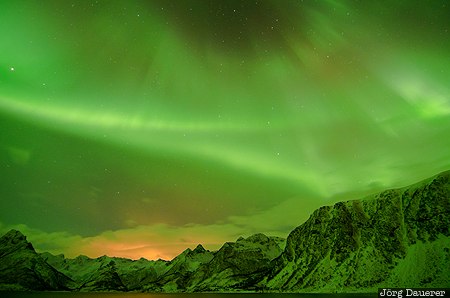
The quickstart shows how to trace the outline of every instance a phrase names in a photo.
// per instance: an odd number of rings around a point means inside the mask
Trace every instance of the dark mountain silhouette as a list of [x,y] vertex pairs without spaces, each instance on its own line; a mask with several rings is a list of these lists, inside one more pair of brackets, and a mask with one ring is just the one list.
[[25,236],[20,232],[16,230],[11,230],[0,238],[0,290],[67,290],[75,285],[73,281],[68,277],[49,265],[34,249],[31,243],[27,241]]
[[12,230],[0,238],[0,290],[63,290],[84,291],[132,291],[155,292],[254,291],[309,292],[375,292],[378,287],[450,287],[450,170],[436,176],[405,188],[388,190],[361,200],[353,200],[319,208],[306,221],[291,232],[286,240],[259,234],[225,243],[218,251],[211,252],[198,245],[194,250],[188,249],[170,261],[131,260],[104,256],[94,260],[83,255],[69,260],[62,255],[55,256],[49,253],[37,254],[32,246],[20,232]]

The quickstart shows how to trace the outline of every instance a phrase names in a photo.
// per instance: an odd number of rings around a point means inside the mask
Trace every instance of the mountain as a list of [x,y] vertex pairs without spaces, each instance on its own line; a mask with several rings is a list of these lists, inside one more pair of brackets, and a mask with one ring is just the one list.
[[[156,261],[150,261],[143,258],[136,260],[121,258],[104,256],[97,258],[91,258],[81,255],[73,259],[65,258],[63,254],[55,256],[49,253],[45,252],[41,254],[42,258],[55,268],[75,281],[77,285],[75,289],[82,291],[143,291],[143,285],[152,284],[166,269],[166,265],[167,261],[160,260]],[[103,280],[96,285],[95,280]],[[106,283],[110,280],[111,284]]]
[[227,242],[216,252],[210,262],[204,264],[195,271],[189,281],[186,290],[190,292],[221,291],[233,291],[241,289],[252,290],[256,280],[270,268],[270,263],[281,254],[284,239],[276,237],[268,237],[263,234],[256,234],[245,239],[241,237],[235,242]]
[[262,234],[256,234],[245,239],[241,237],[235,242],[227,242],[216,252],[207,251],[200,243],[194,250],[187,249],[170,261],[150,261],[142,259],[136,261],[120,258],[112,258],[105,256],[96,259],[92,259],[85,256],[79,256],[73,259],[67,259],[62,255],[55,256],[48,253],[42,253],[43,259],[63,273],[72,278],[78,285],[75,289],[81,291],[124,291],[129,290],[151,292],[189,292],[212,291],[224,289],[231,290],[239,289],[253,283],[260,274],[268,269],[270,262],[281,254],[286,239],[275,237],[268,237]]
[[25,236],[20,232],[16,230],[11,230],[0,238],[0,290],[67,290],[73,285],[73,281],[68,277],[55,269],[42,259],[40,255],[36,253],[31,243],[27,241]]
[[0,290],[50,290],[105,291],[169,292],[252,291],[309,292],[376,292],[377,288],[416,287],[450,287],[450,170],[408,187],[388,190],[363,199],[336,203],[332,206],[325,206],[315,210],[308,220],[293,230],[286,239],[257,234],[226,243],[217,251],[211,252],[199,245],[193,250],[187,249],[171,261],[132,260],[105,256],[94,259],[84,256],[68,259],[61,255],[54,256],[48,253],[37,254],[32,246],[20,232],[12,230],[0,238]]
[[94,291],[96,292],[101,291],[126,291],[127,289],[123,283],[117,271],[116,263],[112,260],[108,261],[110,262],[102,263],[100,266],[87,280],[82,283],[78,290],[87,292]]
[[365,199],[337,203],[333,206],[324,206],[315,211],[306,222],[295,229],[289,234],[284,252],[273,262],[271,270],[258,284],[267,290],[288,291],[320,291],[325,292],[374,291],[381,287],[450,287],[450,209],[449,180],[450,172],[446,172],[407,188],[388,190]]
[[188,285],[191,276],[202,266],[209,263],[214,258],[214,253],[204,249],[202,245],[199,244],[194,250],[188,248],[172,260],[166,264],[165,269],[158,272],[160,273],[157,279],[152,283],[144,287],[145,291],[156,292],[184,292]]

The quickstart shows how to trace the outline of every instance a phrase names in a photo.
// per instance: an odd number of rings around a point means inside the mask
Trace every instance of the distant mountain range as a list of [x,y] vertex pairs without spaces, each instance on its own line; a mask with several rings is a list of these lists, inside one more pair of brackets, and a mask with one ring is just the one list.
[[315,292],[374,292],[381,287],[450,287],[450,170],[406,188],[388,190],[361,200],[342,202],[317,209],[306,222],[294,229],[286,239],[258,234],[226,243],[217,251],[207,251],[199,244],[194,250],[188,249],[170,261],[159,260],[153,261],[144,259],[136,260],[103,256],[95,259],[81,256],[71,259],[46,253],[38,254],[22,233],[13,229],[0,238],[0,290],[12,291],[23,290],[110,291],[165,292],[223,292],[246,291]]

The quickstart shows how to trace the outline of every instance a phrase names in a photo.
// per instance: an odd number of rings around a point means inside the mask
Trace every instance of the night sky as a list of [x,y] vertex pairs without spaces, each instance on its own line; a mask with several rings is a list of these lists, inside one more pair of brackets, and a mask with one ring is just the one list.
[[0,233],[14,227],[26,234],[37,250],[74,256],[84,254],[93,257],[102,255],[169,259],[187,248],[202,243],[207,249],[217,249],[222,243],[258,232],[285,237],[295,227],[305,221],[315,208],[341,200],[356,199],[387,188],[406,186],[450,168],[450,10],[448,1],[282,1],[193,0],[161,1],[0,1]]

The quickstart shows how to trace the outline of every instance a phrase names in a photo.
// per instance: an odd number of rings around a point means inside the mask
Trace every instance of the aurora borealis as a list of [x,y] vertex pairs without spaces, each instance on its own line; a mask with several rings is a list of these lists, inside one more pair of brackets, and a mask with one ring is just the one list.
[[0,231],[14,227],[26,233],[37,249],[74,256],[79,254],[170,259],[186,248],[202,243],[206,248],[215,249],[223,243],[258,232],[286,237],[289,231],[306,220],[315,208],[341,200],[355,199],[383,189],[408,185],[450,168],[450,10],[447,1],[268,1],[206,0],[150,1],[3,1],[0,5]]

